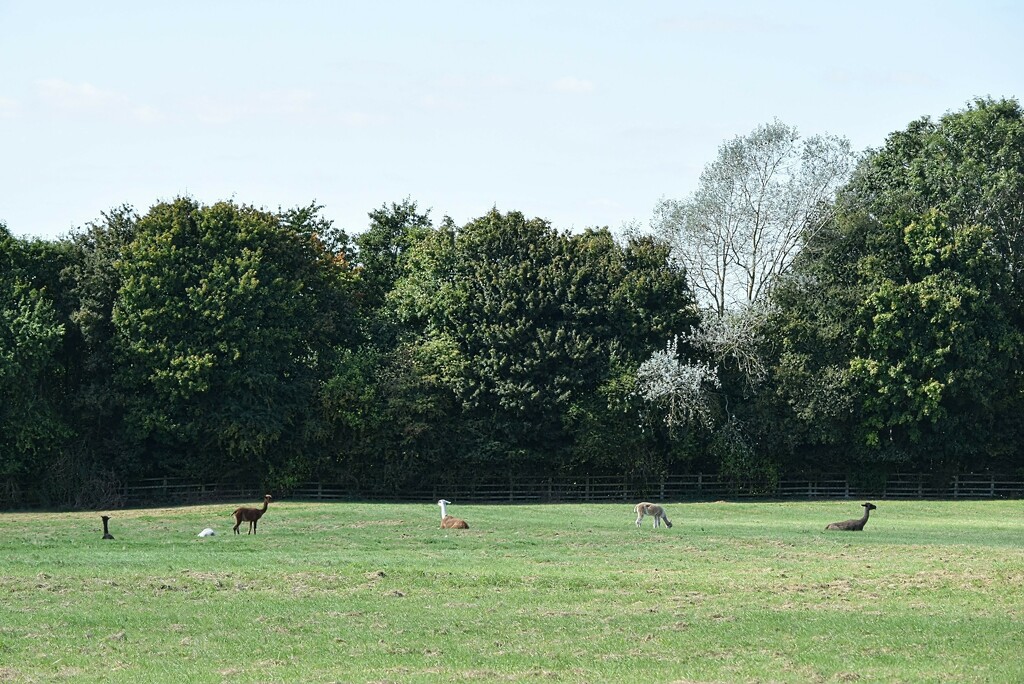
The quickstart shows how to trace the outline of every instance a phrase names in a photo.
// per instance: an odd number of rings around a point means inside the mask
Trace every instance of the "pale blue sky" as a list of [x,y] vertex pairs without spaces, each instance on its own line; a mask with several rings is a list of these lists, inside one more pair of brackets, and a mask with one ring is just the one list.
[[876,147],[915,118],[961,109],[977,96],[1024,98],[1024,9],[1011,1],[847,2],[626,2],[616,1],[418,2],[107,1],[95,3],[0,0],[0,218],[15,235],[55,238],[125,202],[144,212],[154,203],[186,194],[206,204],[226,198],[271,209],[319,202],[326,216],[351,234],[365,229],[369,210],[410,196],[437,221],[446,214],[461,224],[495,207],[549,219],[559,230],[648,221],[659,198],[687,196],[722,141],[777,118],[806,134],[846,135],[857,149]]

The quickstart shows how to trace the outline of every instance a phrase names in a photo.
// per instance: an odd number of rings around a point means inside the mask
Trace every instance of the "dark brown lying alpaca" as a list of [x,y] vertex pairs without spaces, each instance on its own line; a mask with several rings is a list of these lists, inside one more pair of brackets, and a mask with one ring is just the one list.
[[862,531],[868,519],[870,511],[877,508],[873,503],[865,503],[861,505],[865,508],[863,517],[859,519],[848,520],[827,525],[826,530]]
[[102,539],[107,540],[107,539],[112,540],[115,538],[109,533],[108,526],[108,521],[110,518],[110,516],[103,515],[105,516],[101,516],[103,523],[104,534]]
[[233,515],[236,521],[233,529],[236,534],[240,534],[239,529],[242,522],[249,522],[249,533],[256,534],[256,530],[258,521],[266,511],[269,503],[272,499],[271,494],[266,494],[262,508],[240,507],[234,511]]

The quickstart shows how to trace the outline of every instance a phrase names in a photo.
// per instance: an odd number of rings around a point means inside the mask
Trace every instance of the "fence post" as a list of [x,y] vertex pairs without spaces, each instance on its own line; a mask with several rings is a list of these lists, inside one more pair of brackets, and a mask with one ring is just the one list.
[[959,498],[959,474],[954,475],[953,489],[953,493],[954,499]]
[[996,482],[995,481],[995,475],[994,472],[991,476],[990,495],[993,498],[995,498],[995,492],[996,494],[995,486]]

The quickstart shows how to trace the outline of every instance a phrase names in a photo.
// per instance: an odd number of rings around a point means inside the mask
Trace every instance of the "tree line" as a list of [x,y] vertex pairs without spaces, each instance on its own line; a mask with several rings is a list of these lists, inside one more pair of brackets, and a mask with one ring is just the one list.
[[88,505],[121,482],[155,476],[258,482],[279,491],[311,478],[350,484],[369,495],[438,482],[544,475],[611,474],[651,478],[700,471],[768,487],[782,474],[842,473],[871,479],[902,469],[941,475],[964,470],[1020,472],[1024,382],[1024,114],[1016,101],[984,99],[935,120],[923,117],[856,158],[841,137],[802,138],[779,121],[723,144],[691,197],[659,203],[648,230],[567,232],[521,212],[495,210],[458,227],[449,217],[436,222],[410,198],[371,211],[368,228],[352,237],[323,217],[317,204],[276,212],[227,200],[208,206],[186,197],[156,204],[145,213],[121,206],[56,241],[21,239],[0,223],[0,462],[5,501],[38,500],[56,505]]

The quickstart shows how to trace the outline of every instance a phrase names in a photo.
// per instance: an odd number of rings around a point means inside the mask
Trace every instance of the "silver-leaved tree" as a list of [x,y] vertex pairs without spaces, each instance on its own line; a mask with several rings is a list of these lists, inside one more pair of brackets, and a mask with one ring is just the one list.
[[737,136],[721,145],[716,159],[703,170],[697,190],[683,200],[665,199],[658,203],[652,223],[655,232],[672,245],[673,256],[684,265],[700,304],[720,316],[727,310],[762,300],[778,277],[786,272],[805,239],[825,224],[831,215],[835,192],[849,177],[856,159],[846,138],[825,135],[802,139],[796,129],[777,120],[757,128],[747,136]]

